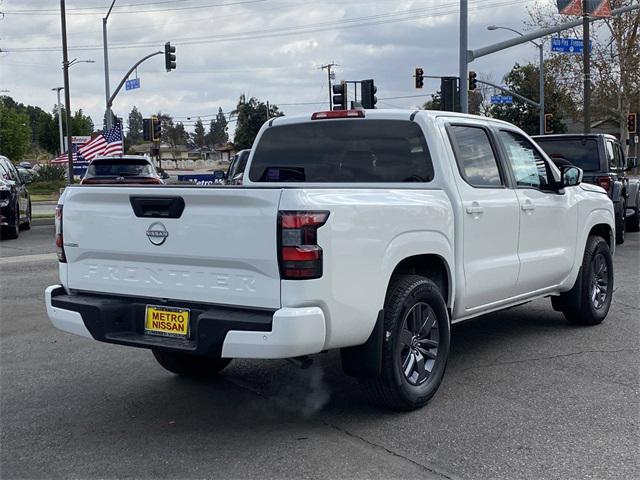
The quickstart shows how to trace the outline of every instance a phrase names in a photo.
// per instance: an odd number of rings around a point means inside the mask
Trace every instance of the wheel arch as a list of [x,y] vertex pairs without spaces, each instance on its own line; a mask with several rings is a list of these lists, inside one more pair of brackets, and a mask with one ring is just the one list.
[[613,209],[596,209],[589,214],[584,224],[584,227],[578,236],[573,268],[562,284],[561,291],[567,291],[571,289],[575,283],[578,276],[585,250],[587,241],[590,235],[597,235],[602,237],[607,243],[613,256],[616,246],[615,237],[615,224]]
[[449,308],[451,305],[451,287],[452,283],[451,270],[447,262],[442,256],[435,254],[420,254],[407,257],[400,261],[393,270],[389,279],[386,292],[388,293],[393,277],[400,274],[414,274],[426,277],[433,281],[440,289],[442,296],[446,301]]

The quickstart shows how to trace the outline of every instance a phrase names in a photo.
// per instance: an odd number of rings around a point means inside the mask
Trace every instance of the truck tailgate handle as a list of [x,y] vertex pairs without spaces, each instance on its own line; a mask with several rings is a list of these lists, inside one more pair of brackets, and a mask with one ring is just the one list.
[[178,196],[166,196],[162,197],[154,196],[130,196],[130,202],[136,217],[147,218],[171,218],[173,219],[180,218],[185,208],[185,203],[183,198]]

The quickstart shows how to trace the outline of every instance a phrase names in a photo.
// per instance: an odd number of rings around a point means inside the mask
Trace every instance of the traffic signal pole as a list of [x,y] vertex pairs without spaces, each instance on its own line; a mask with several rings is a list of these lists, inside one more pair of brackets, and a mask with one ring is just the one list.
[[589,42],[590,34],[590,24],[589,20],[587,0],[583,0],[583,54],[583,72],[584,76],[583,105],[583,119],[584,127],[583,134],[590,134],[591,116],[591,107],[590,103],[591,97],[590,59],[590,46]]
[[468,113],[468,89],[466,84],[468,76],[468,63],[469,61],[467,52],[468,46],[468,0],[460,0],[460,33],[459,56],[459,74],[460,108],[462,113]]
[[120,82],[118,86],[114,92],[107,100],[107,112],[110,113],[112,104],[125,82],[137,67],[145,61],[150,58],[157,55],[161,55],[165,53],[164,51],[158,51],[144,57],[133,65],[125,75]]
[[116,1],[117,0],[113,0],[108,11],[106,16],[102,19],[103,27],[103,47],[104,63],[105,85],[105,90],[106,110],[105,114],[106,120],[106,129],[109,130],[112,126],[112,116],[111,109],[109,104],[110,94],[109,63],[108,58],[107,26],[107,21],[110,14]]

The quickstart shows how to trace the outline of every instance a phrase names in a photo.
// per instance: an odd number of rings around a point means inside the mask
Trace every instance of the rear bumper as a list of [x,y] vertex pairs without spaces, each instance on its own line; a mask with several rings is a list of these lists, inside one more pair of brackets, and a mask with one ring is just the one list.
[[[318,307],[286,308],[270,311],[175,302],[157,299],[121,297],[89,294],[68,295],[62,286],[54,285],[46,288],[45,295],[47,313],[54,326],[63,331],[109,343],[146,348],[209,356],[221,356],[227,358],[287,358],[317,353],[323,349],[326,335],[325,318],[322,310]],[[144,335],[144,310],[147,304],[185,307],[191,310],[191,333],[189,339],[181,339]]]

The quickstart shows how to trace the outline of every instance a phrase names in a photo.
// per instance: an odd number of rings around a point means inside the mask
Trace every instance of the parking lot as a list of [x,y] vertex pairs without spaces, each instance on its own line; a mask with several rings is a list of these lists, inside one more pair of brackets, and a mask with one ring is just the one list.
[[614,301],[607,320],[599,327],[570,327],[545,299],[453,327],[451,356],[444,383],[425,409],[401,415],[371,407],[353,379],[342,374],[337,353],[320,354],[314,366],[304,371],[284,361],[236,361],[215,381],[207,383],[177,378],[156,365],[150,352],[94,342],[55,330],[45,315],[43,288],[57,282],[57,264],[53,255],[53,227],[49,225],[22,232],[19,240],[0,242],[0,400],[1,442],[0,475],[4,478],[404,478],[515,479],[640,478],[640,302],[639,298],[640,234],[629,234],[614,258],[616,279]]

